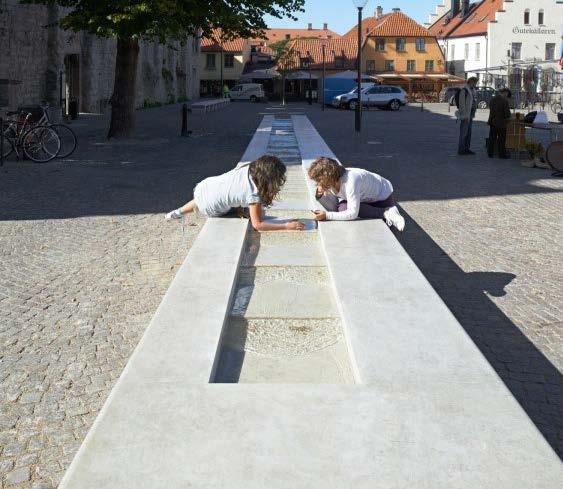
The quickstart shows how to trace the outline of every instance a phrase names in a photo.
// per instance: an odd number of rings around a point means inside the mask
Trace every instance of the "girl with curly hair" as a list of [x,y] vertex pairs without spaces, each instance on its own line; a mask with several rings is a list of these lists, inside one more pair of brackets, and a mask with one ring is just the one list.
[[404,229],[405,221],[397,209],[393,195],[393,187],[390,181],[377,174],[362,169],[352,168],[346,168],[333,158],[321,157],[312,164],[308,172],[310,178],[317,183],[317,199],[321,198],[323,194],[327,193],[335,195],[339,199],[338,212],[315,211],[315,219],[319,221],[328,220],[352,220],[358,218],[384,219],[389,226],[393,226],[400,231]]
[[258,231],[291,230],[304,230],[304,224],[298,221],[293,221],[281,224],[271,223],[263,221],[263,208],[272,205],[286,181],[286,167],[279,158],[269,155],[265,155],[248,164],[242,165],[224,174],[206,179],[199,183],[194,190],[194,198],[183,206],[166,214],[166,220],[181,219],[184,215],[197,210],[208,217],[219,217],[229,213],[232,209],[236,209],[240,216],[243,217],[242,208],[248,207],[250,211],[250,217],[253,227]]

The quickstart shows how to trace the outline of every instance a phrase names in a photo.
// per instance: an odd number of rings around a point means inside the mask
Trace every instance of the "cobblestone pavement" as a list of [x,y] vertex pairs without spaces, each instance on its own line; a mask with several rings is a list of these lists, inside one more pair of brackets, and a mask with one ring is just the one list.
[[70,162],[39,165],[9,161],[0,171],[0,388],[0,478],[2,487],[49,488],[56,487],[155,311],[163,295],[201,227],[201,220],[196,227],[164,222],[163,213],[187,201],[195,184],[206,176],[231,169],[243,153],[261,117],[254,108],[239,113],[234,107],[205,116],[193,115],[194,137],[189,140],[178,138],[179,106],[139,112],[139,135],[133,142],[108,144],[103,138],[104,119],[86,116],[74,125],[80,136],[80,152]]
[[[55,488],[150,319],[201,226],[187,227],[163,222],[161,214],[191,197],[192,186],[204,177],[230,169],[243,152],[263,114],[278,112],[274,107],[241,103],[211,114],[192,116],[193,139],[178,139],[178,106],[139,112],[138,138],[124,143],[107,143],[101,136],[105,122],[99,117],[83,117],[75,126],[80,135],[81,150],[70,162],[41,165],[8,163],[0,172],[0,403],[0,471],[3,487],[30,488]],[[440,107],[432,106],[424,114],[414,107],[395,112],[371,111],[364,114],[364,133],[354,136],[352,113],[291,104],[286,112],[306,113],[343,163],[377,171],[393,180],[403,208],[410,218],[401,242],[552,446],[563,455],[563,394],[560,371],[563,365],[562,266],[559,258],[562,229],[561,217],[563,181],[551,178],[547,170],[521,168],[516,161],[489,160],[478,143],[476,157],[455,156],[456,125]],[[482,142],[485,125],[477,122],[474,141]]]
[[371,111],[364,113],[362,136],[355,136],[353,114],[332,110],[313,110],[310,118],[336,154],[346,165],[364,167],[388,177],[393,183],[402,207],[409,217],[406,230],[398,239],[554,449],[563,457],[563,285],[563,265],[561,261],[561,244],[563,240],[563,179],[552,178],[549,170],[523,168],[517,160],[488,159],[484,145],[487,111],[480,111],[474,127],[473,148],[478,155],[457,157],[457,136],[459,127],[443,105],[432,104],[422,114],[419,108],[410,107],[399,112]]

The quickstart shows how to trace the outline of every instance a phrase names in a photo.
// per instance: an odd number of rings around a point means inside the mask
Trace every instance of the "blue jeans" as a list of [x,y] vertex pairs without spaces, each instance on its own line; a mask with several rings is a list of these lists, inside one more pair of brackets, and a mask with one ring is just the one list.
[[460,132],[458,148],[458,152],[463,153],[469,151],[470,149],[472,130],[472,125],[473,119],[462,119],[460,126]]

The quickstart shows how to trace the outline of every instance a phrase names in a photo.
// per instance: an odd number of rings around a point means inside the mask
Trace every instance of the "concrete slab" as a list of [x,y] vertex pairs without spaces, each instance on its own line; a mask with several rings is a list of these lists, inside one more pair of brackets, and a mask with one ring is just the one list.
[[231,315],[249,318],[328,318],[339,317],[332,295],[332,288],[323,268],[260,267],[253,269],[245,269],[241,271],[234,298]]
[[319,267],[325,265],[325,260],[317,241],[309,242],[302,244],[293,240],[289,243],[285,240],[278,243],[266,243],[262,244],[259,239],[248,238],[245,247],[245,252],[242,264],[244,266],[277,266],[281,267],[286,266]]
[[[555,489],[560,487],[562,473],[560,464],[537,435],[521,429],[521,416],[514,411],[506,409],[507,394],[489,385],[453,383],[448,389],[436,384],[397,384],[391,379],[373,386],[347,385],[192,385],[180,382],[148,384],[124,382],[121,391],[98,421],[97,437],[88,439],[90,450],[80,453],[80,461],[62,483],[61,489],[138,488],[165,489],[185,487],[247,489],[407,488],[426,489],[479,488],[512,489],[516,488]],[[491,400],[485,406],[482,398]]]
[[334,384],[354,384],[354,378],[349,364],[347,348],[344,340],[341,336],[338,342],[325,348],[321,351],[314,351],[290,357],[266,355],[224,346],[221,353],[221,357],[218,365],[215,383],[272,383],[285,384],[289,383]]

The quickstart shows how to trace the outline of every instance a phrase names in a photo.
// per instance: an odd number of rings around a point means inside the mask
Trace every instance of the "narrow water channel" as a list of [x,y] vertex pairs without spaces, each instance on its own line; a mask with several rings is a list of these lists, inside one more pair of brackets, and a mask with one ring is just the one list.
[[[220,357],[214,383],[353,383],[354,381],[340,319],[333,295],[328,272],[315,226],[309,221],[308,230],[301,232],[274,232],[258,233],[249,228],[236,290],[220,351]],[[279,200],[267,213],[271,218],[311,218],[307,187],[301,164],[299,149],[290,118],[276,117],[272,126],[267,153],[278,156],[288,166],[288,178]]]

